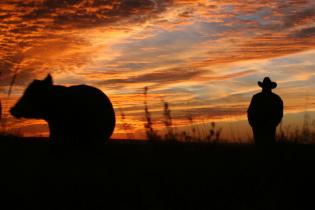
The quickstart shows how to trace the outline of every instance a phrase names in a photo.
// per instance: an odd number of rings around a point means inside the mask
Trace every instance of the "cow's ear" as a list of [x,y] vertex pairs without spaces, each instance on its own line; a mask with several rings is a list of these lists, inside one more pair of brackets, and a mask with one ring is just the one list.
[[51,74],[48,74],[44,80],[42,81],[47,85],[53,85],[53,80]]

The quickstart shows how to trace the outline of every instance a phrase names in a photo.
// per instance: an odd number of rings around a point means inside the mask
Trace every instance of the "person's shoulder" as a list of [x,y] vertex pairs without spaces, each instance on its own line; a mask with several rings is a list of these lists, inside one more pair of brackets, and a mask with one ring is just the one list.
[[262,97],[262,92],[257,92],[259,93],[255,93],[252,98],[258,98]]
[[273,97],[278,99],[281,100],[282,100],[280,96],[277,94],[276,93],[272,93]]
[[272,93],[273,99],[275,101],[280,104],[282,103],[283,105],[283,102],[280,96],[275,93]]

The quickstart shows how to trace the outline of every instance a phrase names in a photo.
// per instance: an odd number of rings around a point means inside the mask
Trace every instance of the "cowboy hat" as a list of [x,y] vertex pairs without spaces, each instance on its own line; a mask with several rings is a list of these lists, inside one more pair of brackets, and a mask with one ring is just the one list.
[[270,78],[269,77],[265,77],[263,80],[263,82],[258,81],[258,86],[259,86],[264,89],[273,89],[277,87],[277,83],[276,82],[272,82]]

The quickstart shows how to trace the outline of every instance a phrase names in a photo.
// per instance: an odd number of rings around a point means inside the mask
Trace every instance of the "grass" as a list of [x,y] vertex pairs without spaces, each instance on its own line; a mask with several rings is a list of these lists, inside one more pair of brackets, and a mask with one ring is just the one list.
[[278,142],[282,143],[301,144],[315,144],[315,132],[314,128],[309,121],[311,120],[307,117],[307,113],[305,113],[304,118],[304,124],[303,122],[302,128],[294,127],[290,126],[290,125],[284,128],[282,124],[281,123],[278,129],[277,138]]
[[[191,115],[187,115],[187,125],[184,131],[178,131],[176,125],[174,125],[169,102],[162,101],[163,105],[163,119],[164,131],[158,131],[154,129],[154,121],[147,102],[148,87],[145,87],[144,92],[144,112],[146,121],[144,126],[146,131],[147,139],[150,141],[165,141],[207,143],[225,143],[229,141],[221,138],[222,128],[218,128],[215,122],[208,123],[195,121]],[[282,122],[278,127],[278,131],[276,137],[278,143],[293,144],[315,144],[315,132],[314,128],[310,122],[310,118],[308,116],[305,112],[304,119],[304,123],[302,128],[288,126],[284,128]],[[253,139],[249,138],[249,142],[253,142]]]
[[169,103],[163,100],[162,99],[163,107],[163,118],[164,132],[160,133],[154,129],[154,122],[152,118],[152,115],[149,109],[148,103],[147,101],[148,87],[144,87],[144,106],[145,122],[144,126],[146,133],[147,139],[150,141],[166,141],[189,142],[210,142],[214,143],[219,141],[224,142],[224,140],[219,138],[221,134],[222,128],[217,128],[215,122],[210,123],[210,127],[208,123],[193,122],[195,121],[191,115],[187,116],[188,126],[184,131],[178,132],[175,125],[173,124],[173,120]]
[[315,160],[315,147],[311,145],[280,145],[265,152],[259,151],[254,145],[240,144],[182,143],[171,141],[111,141],[92,149],[82,148],[78,150],[69,149],[57,154],[50,150],[47,139],[31,138],[23,138],[13,139],[8,138],[0,140],[0,162],[1,166],[0,181],[0,199],[2,205],[8,205],[13,209],[137,209],[143,210],[150,209],[188,210],[211,209],[300,209],[313,209],[314,205],[312,194],[307,191],[312,190],[315,186],[312,164]]
[[[170,103],[163,101],[163,118],[164,132],[157,131],[147,101],[148,88],[144,88],[144,106],[145,122],[144,127],[149,141],[110,141],[95,148],[68,148],[57,152],[51,149],[47,138],[27,138],[19,137],[18,133],[12,134],[7,133],[5,127],[0,134],[0,200],[2,205],[9,209],[113,209],[123,210],[127,209],[148,210],[152,209],[185,210],[213,209],[236,210],[284,209],[293,210],[315,209],[312,192],[315,186],[313,165],[315,161],[315,144],[315,133],[306,119],[302,129],[280,126],[278,136],[279,144],[265,150],[250,144],[227,144],[221,137],[222,129],[217,127],[215,122],[210,123],[198,122],[191,116],[187,117],[187,128],[180,132],[174,123]],[[131,127],[126,121],[126,117],[121,110],[122,126],[128,136]]]
[[[187,117],[187,130],[179,132],[173,122],[170,103],[163,101],[163,114],[164,134],[160,133],[154,129],[154,122],[146,98],[148,89],[144,89],[145,100],[144,104],[146,121],[145,126],[149,141],[109,141],[95,148],[66,148],[62,150],[52,150],[47,138],[25,138],[7,134],[0,136],[0,200],[2,205],[8,205],[13,209],[132,209],[143,210],[152,209],[185,210],[214,209],[235,210],[286,209],[295,210],[314,209],[313,196],[309,191],[315,188],[314,173],[312,166],[315,161],[315,145],[307,145],[299,143],[312,143],[314,136],[310,126],[304,126],[304,130],[285,129],[281,127],[278,138],[281,143],[266,149],[257,148],[250,144],[227,144],[220,137],[221,131],[214,122],[209,124],[195,121],[192,116]],[[125,129],[129,133],[129,126],[126,122]],[[125,116],[122,111],[121,118],[125,121]]]
[[[195,122],[192,115],[187,115],[187,129],[178,132],[178,127],[174,125],[169,102],[163,101],[163,118],[164,131],[159,131],[154,128],[154,121],[150,112],[147,99],[149,88],[145,86],[144,91],[144,111],[145,121],[144,125],[146,137],[150,141],[166,141],[189,142],[209,142],[214,143],[223,142],[227,142],[227,140],[221,138],[222,128],[218,128],[215,122],[208,123],[200,122]],[[310,125],[310,118],[305,112],[303,128],[301,129],[289,126],[284,129],[280,123],[277,135],[277,139],[279,143],[290,143],[315,144],[315,130]],[[1,121],[0,135],[20,136],[23,134],[17,133],[9,134],[6,127],[7,121],[7,117],[3,111],[3,105],[0,99],[0,123]],[[120,116],[122,124],[122,129],[125,131],[127,139],[134,139],[134,136],[132,132],[132,125],[126,122],[126,117],[123,111],[120,109]],[[10,98],[19,72],[19,65],[24,59],[20,57],[14,69],[14,73],[11,80],[7,94],[7,97]],[[253,140],[249,138],[249,142],[253,142]]]

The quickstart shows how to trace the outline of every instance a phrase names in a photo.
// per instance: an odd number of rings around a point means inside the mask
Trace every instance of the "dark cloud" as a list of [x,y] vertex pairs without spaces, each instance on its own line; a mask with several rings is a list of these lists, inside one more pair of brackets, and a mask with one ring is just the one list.
[[[244,115],[246,111],[246,107],[244,106],[240,107],[214,107],[198,108],[194,108],[190,110],[190,113],[194,115],[195,116],[206,117],[216,119],[220,119],[229,116],[237,116]],[[179,116],[180,114],[183,118],[187,117],[187,111],[183,112],[185,113],[178,113]]]
[[311,27],[309,28],[305,28],[293,34],[292,36],[296,38],[304,38],[308,37],[310,38],[315,37],[315,27]]
[[[86,41],[83,36],[75,36],[83,29],[109,26],[108,31],[117,24],[117,27],[125,26],[125,29],[132,25],[142,23],[164,11],[171,2],[170,0],[158,0],[154,1],[144,0],[45,0],[41,1],[37,0],[6,0],[0,2],[0,70],[3,75],[12,75],[16,73],[16,66],[20,66],[21,71],[25,71],[33,61],[34,55],[52,53],[63,52],[69,49],[77,49],[81,47],[88,48],[91,44]],[[80,50],[69,55],[56,59],[55,67],[59,61],[63,61],[64,67],[69,62],[77,67],[83,65],[85,61],[89,60],[90,52],[82,52]],[[33,68],[40,69],[45,65],[45,58],[41,58]],[[17,57],[23,58],[19,60],[15,59]],[[52,57],[47,55],[48,60]],[[57,51],[52,52],[53,48]]]
[[314,22],[315,16],[315,4],[311,5],[309,5],[310,7],[305,8],[305,5],[303,5],[303,8],[299,10],[301,11],[296,11],[296,8],[294,8],[290,7],[291,11],[287,11],[288,15],[285,15],[283,23],[283,26],[286,28],[301,25],[299,24],[304,24],[308,22]]
[[[248,107],[244,106],[226,106],[222,107],[218,106],[208,107],[187,107],[184,109],[176,109],[176,105],[172,104],[171,103],[172,115],[177,119],[186,120],[188,116],[193,116],[193,118],[199,118],[216,119],[220,119],[231,116],[240,116],[245,114]],[[154,110],[156,111],[151,111],[151,113],[162,120],[163,116],[160,115],[161,110]]]
[[139,76],[131,77],[126,78],[128,79],[111,79],[98,83],[103,85],[120,84],[141,83],[154,83],[158,85],[162,85],[170,83],[171,84],[175,82],[188,81],[193,78],[197,76],[201,75],[202,71],[188,68],[187,69],[183,68],[178,68],[176,69],[170,69],[163,71],[156,72],[144,74]]
[[[137,21],[144,21],[154,15],[164,10],[167,5],[169,5],[170,1],[164,0],[155,4],[154,1],[144,0],[46,0],[41,2],[39,1],[31,1],[27,3],[21,4],[22,0],[14,3],[7,3],[15,8],[15,11],[7,11],[6,17],[11,17],[7,14],[13,14],[18,16],[21,20],[28,21],[35,21],[35,25],[38,24],[37,27],[40,27],[38,23],[44,19],[50,19],[50,24],[45,25],[45,27],[58,28],[58,27],[62,28],[66,25],[71,28],[88,28],[106,24],[116,22],[134,15],[138,15]],[[17,23],[18,19],[14,21],[9,23]],[[9,20],[3,20],[8,23]]]

